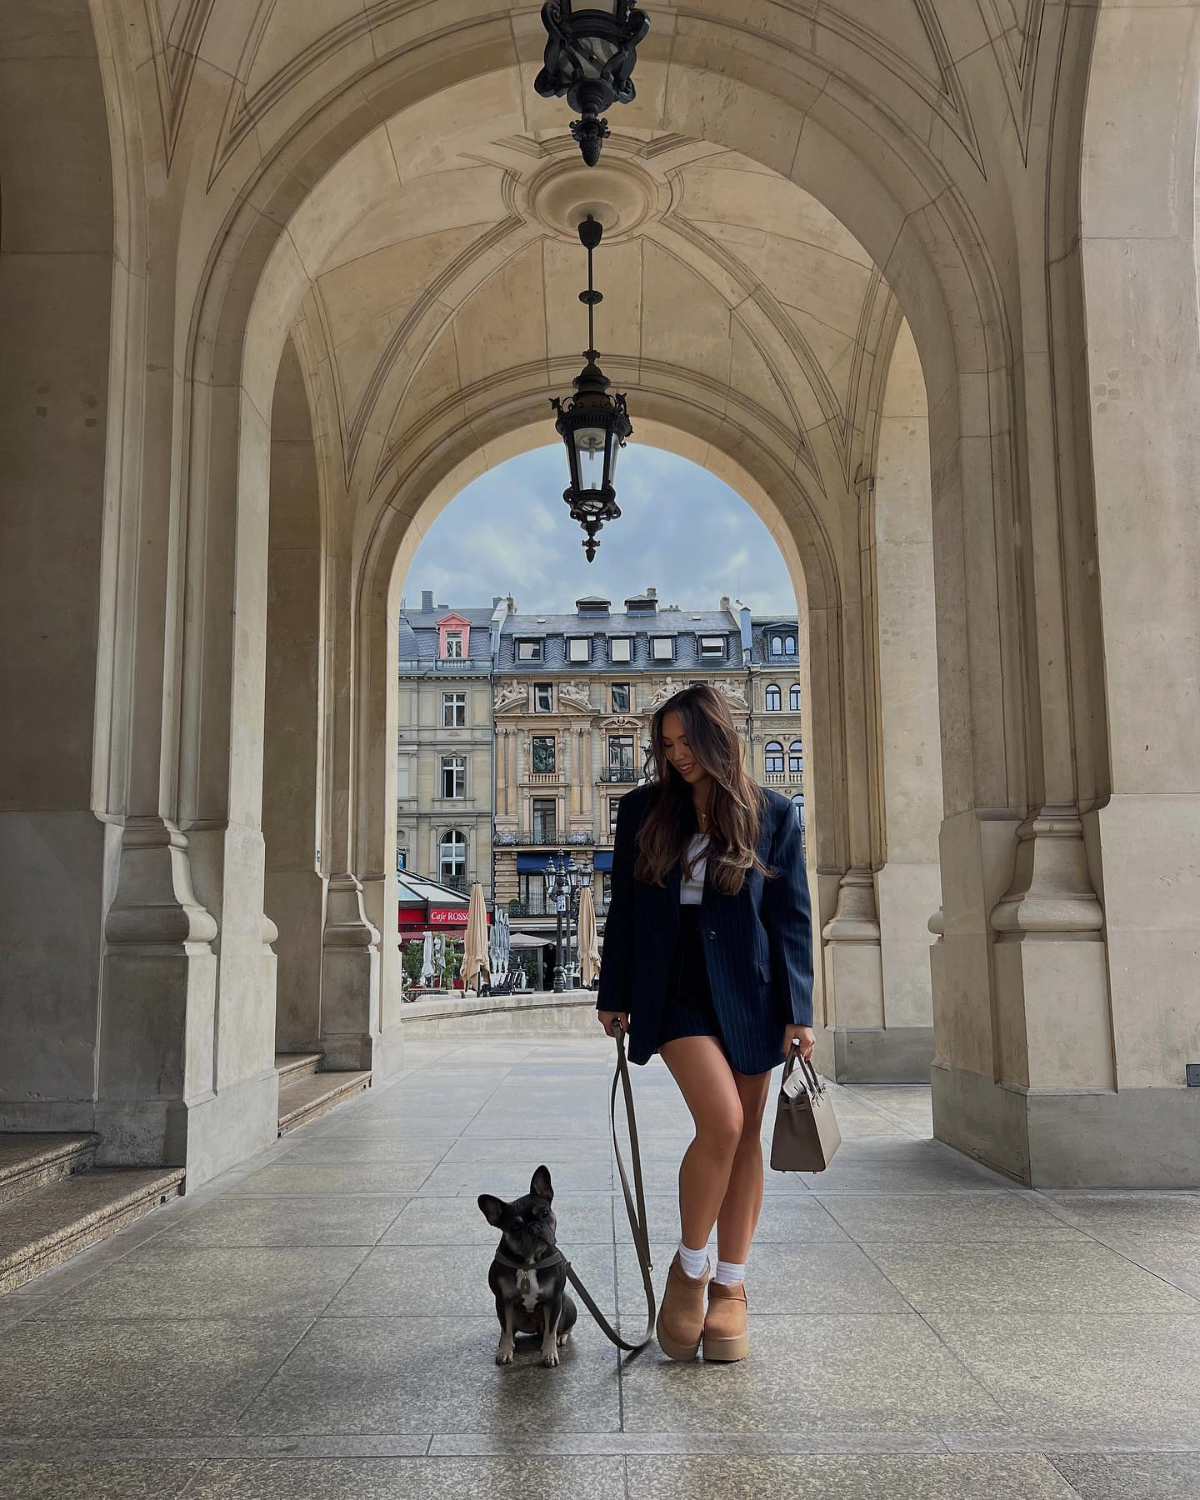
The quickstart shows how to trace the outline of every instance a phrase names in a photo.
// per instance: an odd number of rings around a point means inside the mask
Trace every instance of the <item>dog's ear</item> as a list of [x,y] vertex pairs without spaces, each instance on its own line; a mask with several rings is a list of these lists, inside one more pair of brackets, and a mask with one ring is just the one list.
[[549,1169],[545,1165],[541,1165],[534,1173],[531,1182],[530,1192],[548,1201],[552,1201],[554,1196]]
[[478,1205],[488,1222],[494,1226],[499,1226],[507,1205],[504,1201],[493,1195],[482,1194],[477,1198]]

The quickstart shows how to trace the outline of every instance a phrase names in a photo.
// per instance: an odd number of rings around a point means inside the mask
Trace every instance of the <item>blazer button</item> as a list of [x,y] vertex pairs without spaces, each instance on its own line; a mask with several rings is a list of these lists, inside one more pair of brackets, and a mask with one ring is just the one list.
[[718,933],[714,930],[710,930],[709,935],[710,939],[716,939]]

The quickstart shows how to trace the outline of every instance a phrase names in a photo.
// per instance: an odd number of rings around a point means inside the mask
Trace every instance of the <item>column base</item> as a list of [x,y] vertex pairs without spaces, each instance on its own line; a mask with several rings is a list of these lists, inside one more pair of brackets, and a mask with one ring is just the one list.
[[1026,1089],[935,1061],[931,1073],[935,1138],[1031,1187],[1182,1190],[1200,1188],[1200,1090],[1181,1087],[1106,1091]]
[[192,1189],[274,1143],[278,1134],[278,1075],[273,1068],[255,1078],[246,1079],[194,1101],[165,1100],[101,1101],[96,1109],[93,1128],[101,1137],[97,1164],[109,1166],[179,1165],[186,1169],[186,1189]]
[[901,1027],[857,1028],[838,1026],[827,1028],[818,1044],[818,1063],[824,1073],[839,1083],[863,1083],[928,1084],[935,1050],[933,1028],[919,1026]]

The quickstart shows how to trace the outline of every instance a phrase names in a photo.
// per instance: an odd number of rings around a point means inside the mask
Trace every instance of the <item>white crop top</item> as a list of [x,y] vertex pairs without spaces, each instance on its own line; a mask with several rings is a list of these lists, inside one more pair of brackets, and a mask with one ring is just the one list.
[[708,844],[708,836],[697,833],[688,844],[688,853],[693,863],[693,872],[690,880],[685,877],[681,880],[680,905],[700,905],[702,900],[706,862],[704,854]]

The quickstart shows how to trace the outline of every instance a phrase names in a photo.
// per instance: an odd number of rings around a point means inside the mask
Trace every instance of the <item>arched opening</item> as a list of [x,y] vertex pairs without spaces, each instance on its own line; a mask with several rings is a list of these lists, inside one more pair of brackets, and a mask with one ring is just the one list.
[[[897,723],[875,647],[877,420],[899,315],[908,317],[925,387],[941,716],[943,902],[937,964],[939,1133],[1029,1178],[1033,1111],[1072,1110],[1073,1089],[1112,1093],[1112,1051],[1105,1055],[1106,955],[1084,822],[1102,794],[1094,588],[1081,602],[1063,584],[1080,544],[1078,487],[1060,480],[1077,435],[1065,415],[1063,347],[1046,364],[1047,256],[1016,253],[1028,219],[1023,172],[1028,144],[972,121],[968,92],[918,86],[912,67],[880,71],[871,48],[847,38],[856,66],[832,68],[814,39],[780,37],[776,73],[746,52],[744,28],[714,15],[711,42],[729,52],[716,106],[707,46],[676,16],[606,159],[612,281],[630,292],[609,332],[612,372],[645,413],[642,428],[753,482],[775,507],[778,543],[805,586],[811,682],[797,673],[815,736],[808,746],[810,837],[831,994],[880,971],[880,870],[886,866],[887,742]],[[330,519],[326,558],[335,605],[329,613],[323,1001],[336,968],[342,1031],[357,1050],[391,1030],[396,959],[378,924],[393,904],[394,734],[380,686],[394,680],[392,583],[430,503],[445,503],[469,472],[519,449],[577,363],[577,251],[569,218],[581,205],[556,112],[527,100],[521,72],[529,39],[472,19],[449,35],[379,36],[368,67],[349,48],[312,46],[290,73],[291,43],[272,12],[246,41],[239,76],[207,57],[225,84],[192,103],[213,150],[181,153],[166,237],[186,225],[186,250],[156,285],[154,373],[126,446],[146,468],[109,470],[148,495],[114,549],[123,629],[155,621],[118,716],[145,729],[118,775],[126,822],[109,932],[135,941],[108,956],[116,998],[168,964],[178,976],[166,1029],[190,1058],[185,1080],[151,1112],[221,1138],[232,1118],[257,1131],[268,1117],[272,927],[262,921],[261,761],[270,409],[287,335],[301,348]],[[1050,16],[1040,49],[1062,65],[1054,171],[1072,155],[1089,39],[1087,18]],[[1064,1014],[1037,999],[1057,984],[1078,996],[1095,1045],[1083,1065],[1058,1044]],[[943,82],[969,56],[991,77],[990,29],[980,19],[937,52]],[[796,300],[817,284],[838,304],[829,322]],[[779,634],[780,690],[805,653]],[[168,158],[185,108],[167,88]],[[813,254],[833,248],[837,274],[813,276]],[[112,1038],[137,1028],[114,999]],[[297,112],[289,84],[303,77],[311,105]],[[1072,294],[1065,260],[1050,287]],[[1028,1075],[1029,1036],[1046,1068]]]

